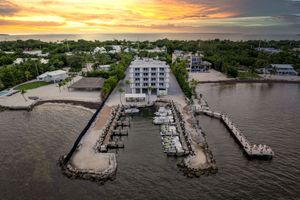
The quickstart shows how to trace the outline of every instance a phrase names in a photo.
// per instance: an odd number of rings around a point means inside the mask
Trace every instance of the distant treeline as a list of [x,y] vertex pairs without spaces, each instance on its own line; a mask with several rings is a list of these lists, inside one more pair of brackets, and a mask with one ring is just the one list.
[[[69,67],[71,71],[77,72],[81,70],[84,65],[89,62],[94,63],[93,67],[94,71],[87,74],[87,76],[100,76],[106,78],[116,76],[117,80],[124,75],[120,71],[125,71],[131,60],[136,55],[142,57],[156,57],[161,60],[165,60],[170,65],[172,61],[171,56],[174,50],[180,50],[194,52],[200,51],[204,55],[203,59],[212,63],[212,67],[229,75],[234,77],[238,75],[237,71],[241,68],[248,69],[251,73],[255,73],[255,69],[264,67],[271,63],[292,64],[298,70],[300,70],[300,59],[299,52],[292,50],[300,47],[300,41],[241,41],[235,42],[227,40],[189,41],[183,41],[163,39],[152,42],[146,41],[137,41],[135,42],[123,40],[101,41],[86,41],[86,40],[54,42],[44,42],[39,40],[15,41],[4,41],[0,42],[0,89],[7,88],[31,79],[44,72]],[[39,61],[27,59],[22,65],[13,65],[15,58],[33,58],[37,57],[26,54],[22,54],[24,50],[42,50],[43,53],[49,53],[49,56],[44,58],[49,60],[49,64],[41,64]],[[111,45],[118,45],[122,46],[122,53],[112,53],[94,54],[92,53],[96,47],[103,47],[108,51],[112,49]],[[264,47],[280,49],[281,53],[272,54],[254,50],[259,47]],[[107,72],[101,71],[96,67],[104,64],[111,65],[111,70]],[[156,48],[166,47],[167,52],[149,52],[146,50]]]

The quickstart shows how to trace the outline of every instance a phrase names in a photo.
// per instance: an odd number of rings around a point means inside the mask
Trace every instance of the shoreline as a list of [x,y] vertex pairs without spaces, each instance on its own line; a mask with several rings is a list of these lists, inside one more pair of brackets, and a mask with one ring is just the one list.
[[197,81],[198,85],[200,83],[204,84],[207,83],[222,83],[226,84],[237,83],[283,83],[296,84],[300,83],[300,80],[278,80],[262,79],[246,79],[244,80],[232,79],[230,80],[223,80],[207,81]]
[[101,103],[102,102],[93,102],[74,100],[38,100],[27,106],[4,106],[0,105],[0,112],[8,110],[9,111],[30,111],[37,106],[38,106],[49,103],[58,104],[64,104],[76,106],[79,106],[90,109],[95,110],[98,108]]

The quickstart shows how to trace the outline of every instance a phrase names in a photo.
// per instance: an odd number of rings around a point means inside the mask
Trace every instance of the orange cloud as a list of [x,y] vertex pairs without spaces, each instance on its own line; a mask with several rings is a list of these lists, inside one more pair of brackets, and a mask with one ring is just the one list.
[[231,17],[237,15],[234,12],[222,11],[223,10],[213,5],[202,3],[195,3],[187,1],[175,0],[112,0],[108,1],[104,0],[85,0],[83,4],[81,0],[1,0],[5,2],[9,15],[1,15],[1,7],[0,10],[0,18],[2,25],[0,22],[0,33],[35,33],[48,31],[48,33],[70,33],[75,30],[76,33],[81,32],[115,32],[117,27],[119,27],[118,31],[130,32],[139,31],[165,32],[171,30],[176,32],[190,30],[186,27],[200,27],[204,24],[207,25],[207,21],[213,19],[219,19]]

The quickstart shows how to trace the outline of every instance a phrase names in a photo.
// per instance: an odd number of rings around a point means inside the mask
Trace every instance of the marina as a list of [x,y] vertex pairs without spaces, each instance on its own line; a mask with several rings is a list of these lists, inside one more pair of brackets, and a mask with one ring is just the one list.
[[173,113],[174,111],[167,107],[159,107],[158,111],[156,112],[155,113],[156,117],[154,117],[153,123],[156,124],[160,124],[160,132],[162,144],[164,151],[165,154],[169,156],[183,156],[188,154],[188,150],[186,151],[184,150],[181,141],[185,139],[183,138],[179,138],[179,134],[177,128],[176,129],[176,124],[173,118]]
[[[119,150],[117,156],[118,165],[117,178],[112,182],[108,180],[103,187],[89,181],[74,180],[66,178],[56,166],[57,158],[72,146],[78,135],[92,115],[90,111],[68,105],[57,105],[45,104],[34,108],[32,112],[14,111],[0,112],[0,136],[5,139],[1,140],[2,163],[1,180],[6,183],[0,185],[3,199],[32,199],[32,195],[46,194],[43,199],[96,199],[100,197],[104,199],[116,199],[120,198],[129,199],[205,199],[209,200],[220,199],[240,199],[251,200],[255,197],[262,199],[297,199],[299,195],[298,186],[299,167],[298,162],[300,158],[298,141],[300,128],[297,120],[300,116],[299,107],[290,107],[299,100],[298,85],[283,84],[269,88],[259,85],[254,88],[246,85],[239,85],[235,88],[227,88],[223,93],[219,93],[219,87],[202,86],[201,91],[209,102],[212,108],[230,113],[231,119],[237,123],[242,130],[254,130],[250,133],[244,133],[250,141],[261,141],[269,144],[276,153],[276,158],[268,161],[257,160],[250,162],[242,153],[239,146],[230,134],[221,121],[202,115],[197,116],[201,122],[201,126],[205,132],[210,147],[218,164],[219,172],[215,175],[190,179],[183,176],[176,166],[179,158],[168,157],[162,152],[160,127],[152,125],[153,113],[145,109],[131,118],[130,136],[121,138],[126,148]],[[255,99],[245,101],[241,104],[235,103],[242,100],[230,101],[225,97],[238,98],[233,94],[243,92],[248,93],[252,89],[254,96],[263,97],[263,108],[257,105]],[[217,104],[216,95],[224,99],[225,103]],[[279,112],[275,109],[279,104],[285,112]],[[242,115],[246,118],[242,122],[238,120]],[[284,127],[288,134],[281,134]],[[249,116],[258,116],[249,121]],[[277,123],[280,117],[282,123]],[[284,124],[291,124],[286,128]],[[45,170],[39,170],[44,166]],[[275,97],[285,95],[281,98]],[[54,124],[49,124],[50,120]],[[256,187],[259,182],[260,187]],[[145,187],[140,187],[141,183]]]

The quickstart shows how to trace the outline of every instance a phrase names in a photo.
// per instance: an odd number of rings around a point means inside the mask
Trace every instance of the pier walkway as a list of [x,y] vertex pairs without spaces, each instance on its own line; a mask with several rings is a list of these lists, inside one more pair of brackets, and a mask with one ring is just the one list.
[[262,144],[251,144],[250,142],[236,126],[233,122],[229,117],[229,116],[224,113],[222,113],[211,111],[206,101],[201,98],[199,101],[199,104],[194,106],[194,112],[197,113],[202,113],[208,116],[218,119],[220,119],[225,125],[228,128],[232,135],[243,149],[247,156],[252,157],[266,157],[271,158],[274,156],[274,152],[272,150],[268,145]]
[[111,117],[111,113],[113,110],[113,108],[108,106],[104,106],[99,113],[97,117],[85,135],[81,140],[79,146],[78,144],[77,150],[72,156],[70,160],[70,165],[69,166],[76,174],[81,173],[88,174],[86,176],[95,174],[95,177],[104,178],[111,177],[111,175],[115,173],[117,166],[115,153],[99,153],[96,148],[97,146],[97,142],[100,136],[102,130],[105,126]]

